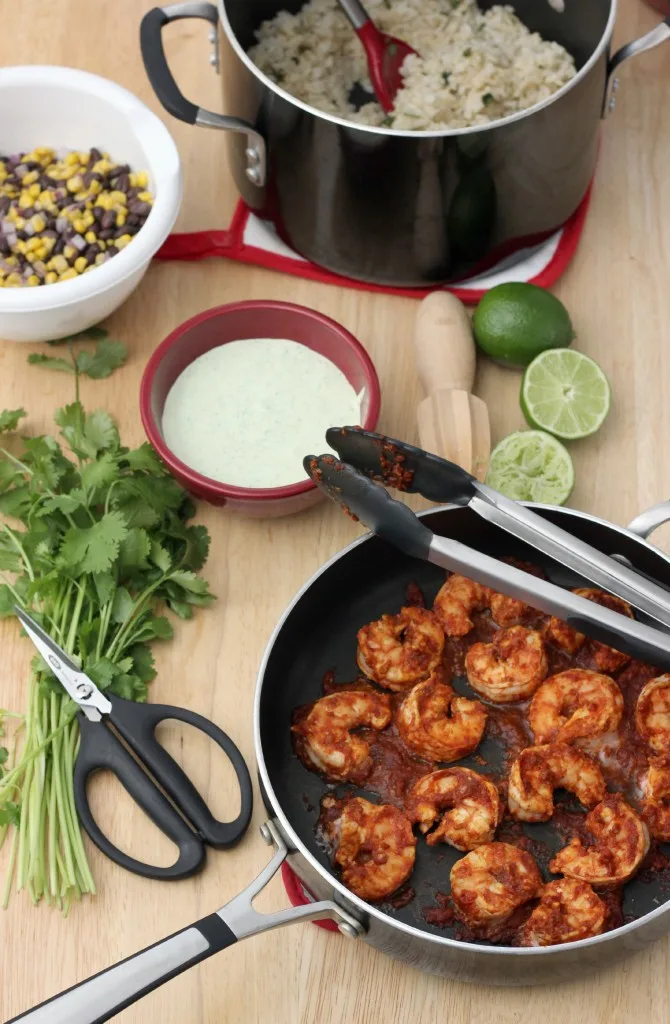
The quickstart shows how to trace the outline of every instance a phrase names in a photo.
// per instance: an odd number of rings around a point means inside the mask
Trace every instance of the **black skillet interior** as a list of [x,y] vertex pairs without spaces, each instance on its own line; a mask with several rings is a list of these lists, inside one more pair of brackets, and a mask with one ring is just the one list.
[[[351,789],[329,786],[321,777],[306,770],[293,752],[289,733],[293,708],[322,696],[323,675],[333,670],[337,684],[353,680],[358,674],[356,663],[356,633],[360,626],[404,605],[407,585],[414,582],[422,589],[429,607],[445,577],[442,569],[410,558],[375,537],[351,550],[323,572],[295,605],[275,641],[262,684],[261,721],[261,743],[268,774],[278,802],[303,843],[326,870],[331,871],[330,860],[315,835],[321,797],[328,791],[347,792]],[[589,584],[480,519],[466,507],[430,512],[424,521],[436,534],[451,536],[497,557],[514,556],[541,566],[552,581],[565,587]],[[417,896],[404,906],[382,905],[386,914],[428,932],[453,937],[453,929],[427,924],[423,910],[435,906],[435,894],[449,892],[449,871],[461,854],[446,845],[431,848],[419,840],[415,868],[410,883]],[[630,559],[633,565],[661,582],[670,582],[670,572],[665,558],[630,536],[624,536],[605,524],[546,509],[542,514],[608,554],[619,553]],[[670,896],[670,891],[664,890],[664,878],[646,878],[626,885],[623,909],[625,919],[638,918],[656,908]],[[565,842],[550,824],[524,826],[527,835],[557,851]],[[501,748],[487,736],[478,750],[489,764],[485,771],[494,774],[501,764]],[[467,694],[467,684],[454,679],[455,688]],[[483,770],[468,758],[458,763]],[[376,794],[357,791],[378,803]]]

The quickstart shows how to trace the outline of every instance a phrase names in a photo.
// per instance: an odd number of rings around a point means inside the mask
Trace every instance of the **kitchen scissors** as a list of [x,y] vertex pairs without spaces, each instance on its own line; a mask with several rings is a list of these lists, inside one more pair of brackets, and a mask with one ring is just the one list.
[[[113,861],[130,871],[148,878],[171,880],[186,878],[201,869],[205,862],[206,846],[224,850],[237,843],[245,833],[251,817],[253,797],[249,770],[236,745],[216,724],[191,710],[168,705],[137,703],[100,691],[88,675],[77,667],[63,650],[25,611],[16,606],[15,613],[45,663],[79,708],[80,746],[75,763],[73,780],[75,803],[81,825],[95,845]],[[178,860],[169,867],[153,866],[133,858],[114,845],[100,829],[91,811],[87,795],[87,780],[99,768],[112,771],[135,802],[179,849]],[[237,818],[229,822],[218,821],[184,771],[154,736],[160,722],[176,720],[195,727],[215,741],[232,764],[240,787],[241,805]]]

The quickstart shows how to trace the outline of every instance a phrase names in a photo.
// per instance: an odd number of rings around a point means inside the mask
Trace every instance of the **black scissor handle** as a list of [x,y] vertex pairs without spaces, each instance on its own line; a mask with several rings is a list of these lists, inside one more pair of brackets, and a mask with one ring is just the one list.
[[[149,703],[141,704],[127,701],[113,695],[108,695],[112,705],[110,720],[129,745],[152,773],[197,831],[207,845],[221,849],[228,848],[240,840],[248,828],[253,806],[253,793],[250,775],[242,755],[230,737],[210,720],[188,709],[174,706]],[[180,766],[156,739],[155,731],[159,724],[169,720],[176,720],[195,727],[213,740],[223,751],[233,766],[240,788],[241,804],[238,816],[230,822],[223,822],[216,819],[191,781]]]
[[[82,713],[80,719],[80,748],[75,764],[73,782],[76,807],[81,824],[95,845],[113,861],[131,872],[154,879],[173,880],[189,877],[201,868],[205,859],[205,847],[202,839],[196,835],[119,740],[103,723],[90,723]],[[90,775],[98,769],[106,769],[114,773],[135,802],[178,847],[180,855],[174,865],[163,867],[150,865],[131,857],[112,843],[99,827],[91,811],[87,794],[87,782]]]

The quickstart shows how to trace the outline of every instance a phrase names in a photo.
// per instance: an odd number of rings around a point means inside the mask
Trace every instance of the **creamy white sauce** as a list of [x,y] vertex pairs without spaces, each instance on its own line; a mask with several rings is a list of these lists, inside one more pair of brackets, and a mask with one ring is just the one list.
[[170,450],[189,467],[212,479],[232,485],[261,488],[283,486],[306,479],[301,459],[308,454],[320,454],[328,450],[324,437],[327,427],[361,423],[361,399],[340,369],[327,358],[295,341],[269,338],[234,341],[214,348],[193,361],[179,376],[168,393],[162,417],[163,436]]

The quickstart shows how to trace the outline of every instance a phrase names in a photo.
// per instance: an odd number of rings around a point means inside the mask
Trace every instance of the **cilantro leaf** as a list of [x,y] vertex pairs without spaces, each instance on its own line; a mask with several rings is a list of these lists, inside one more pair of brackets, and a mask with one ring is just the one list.
[[6,763],[9,757],[9,753],[6,747],[0,747],[0,766]]
[[106,689],[112,682],[118,672],[116,665],[109,658],[103,657],[91,665],[87,665],[86,672],[97,686],[101,689]]
[[45,499],[42,503],[37,513],[38,516],[43,517],[59,511],[69,516],[85,503],[85,496],[81,490],[76,489],[67,494],[61,494]]
[[116,586],[115,580],[111,573],[104,572],[94,574],[93,579],[94,584],[99,603],[104,606],[111,600]]
[[94,455],[101,451],[119,449],[119,434],[113,419],[108,413],[102,410],[97,410],[86,416],[84,431],[84,435],[89,444]]
[[83,488],[90,495],[99,489],[107,487],[119,477],[118,465],[112,453],[106,452],[96,459],[85,464],[80,471],[80,477]]
[[0,805],[0,827],[10,825],[18,826],[20,822],[20,806],[16,803],[8,800]]
[[183,589],[192,594],[201,595],[208,593],[208,584],[206,580],[198,576],[194,572],[183,570],[178,570],[171,575],[171,580],[180,585]]
[[5,410],[0,413],[0,433],[15,431],[20,420],[28,415],[26,410],[22,408],[14,410]]
[[172,564],[172,560],[169,553],[156,541],[154,541],[151,546],[151,561],[163,572],[168,572],[170,569]]
[[8,585],[2,584],[0,587],[0,618],[6,618],[15,614],[14,609],[16,602],[16,600]]
[[114,622],[121,624],[131,615],[135,605],[133,598],[125,587],[118,587],[114,595],[112,610],[112,618]]
[[103,515],[101,519],[89,528],[74,527],[69,529],[65,535],[60,551],[60,561],[64,567],[92,573],[107,572],[117,557],[121,542],[127,534],[127,527],[123,517],[119,512],[113,511]]
[[148,569],[148,560],[151,549],[151,541],[145,529],[134,527],[129,530],[120,547],[119,558],[119,570],[121,574]]
[[83,350],[76,355],[76,365],[79,372],[93,379],[103,379],[109,377],[113,371],[124,364],[127,358],[127,347],[121,342],[104,338],[97,343],[94,351]]
[[113,681],[110,687],[110,691],[115,694],[124,699],[137,702],[146,702],[148,695],[147,684],[137,675],[124,673],[116,677]]
[[156,671],[153,656],[150,647],[145,643],[139,643],[130,648],[130,654],[133,660],[133,671],[142,681],[147,683],[152,681],[156,675]]
[[59,357],[51,357],[42,353],[31,353],[28,357],[28,363],[32,365],[38,365],[44,368],[72,374],[75,372],[73,364],[69,360]]
[[68,442],[71,448],[75,451],[80,447],[82,441],[85,422],[85,415],[84,410],[80,402],[76,401],[56,411],[54,415],[55,422],[61,429],[61,433]]
[[157,476],[165,476],[166,470],[163,464],[149,442],[145,442],[140,447],[126,452],[123,457],[123,462],[132,470],[136,472],[142,471]]

